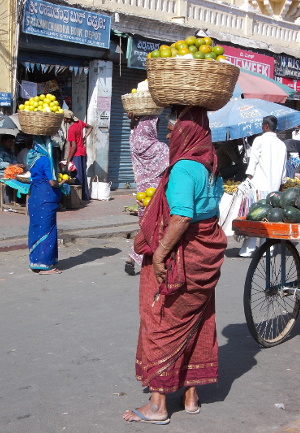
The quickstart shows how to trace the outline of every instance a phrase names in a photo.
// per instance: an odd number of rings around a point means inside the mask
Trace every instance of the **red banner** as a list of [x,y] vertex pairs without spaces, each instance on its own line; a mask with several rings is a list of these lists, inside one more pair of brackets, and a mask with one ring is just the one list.
[[232,47],[224,46],[223,47],[225,51],[224,55],[225,55],[228,61],[237,66],[244,69],[259,73],[273,79],[274,77],[274,58],[269,56],[263,55],[240,49]]
[[284,84],[300,93],[300,80],[294,80],[290,78],[278,77],[276,77],[275,80],[283,84]]

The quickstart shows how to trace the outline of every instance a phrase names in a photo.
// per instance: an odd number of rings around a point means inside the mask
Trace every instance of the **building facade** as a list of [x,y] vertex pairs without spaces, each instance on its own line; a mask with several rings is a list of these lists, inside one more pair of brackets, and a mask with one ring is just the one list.
[[[55,92],[76,115],[94,126],[88,145],[88,174],[90,178],[97,176],[102,181],[113,181],[113,188],[121,188],[128,184],[134,185],[129,146],[129,122],[122,106],[121,95],[128,92],[146,77],[145,60],[147,54],[162,43],[173,42],[191,35],[209,35],[216,43],[228,46],[232,50],[239,50],[241,54],[249,52],[256,56],[269,56],[274,63],[273,75],[289,86],[298,86],[298,59],[300,55],[298,15],[300,10],[296,1],[259,1],[161,0],[154,2],[147,0],[122,0],[83,1],[80,7],[73,1],[55,3],[41,0],[27,0],[23,3],[15,0],[7,0],[0,5],[1,27],[0,46],[3,54],[0,58],[0,65],[3,78],[0,85],[0,94],[2,98],[2,110],[11,113],[15,112],[17,104],[31,92]],[[164,113],[161,117],[161,132],[160,139],[164,139],[166,122]],[[246,66],[255,68],[258,62],[248,62]]]

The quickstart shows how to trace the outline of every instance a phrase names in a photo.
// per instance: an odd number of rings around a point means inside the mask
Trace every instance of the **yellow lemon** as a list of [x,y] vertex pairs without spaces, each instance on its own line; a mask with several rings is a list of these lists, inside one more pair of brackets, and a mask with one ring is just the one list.
[[69,179],[69,175],[65,174],[63,174],[62,177],[63,180],[68,180]]
[[137,89],[135,88],[134,87],[131,91],[131,93],[137,93]]
[[39,94],[39,99],[42,100],[43,100],[47,97],[43,94],[41,94],[40,96]]
[[20,104],[19,106],[19,110],[24,110],[25,109],[25,105],[24,104]]

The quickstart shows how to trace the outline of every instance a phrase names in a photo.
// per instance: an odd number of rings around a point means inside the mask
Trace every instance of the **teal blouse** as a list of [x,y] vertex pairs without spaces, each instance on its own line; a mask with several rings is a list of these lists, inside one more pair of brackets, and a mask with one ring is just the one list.
[[170,174],[166,192],[166,195],[170,210],[171,215],[178,215],[192,218],[192,222],[210,218],[214,216],[219,216],[219,203],[224,191],[222,177],[210,179],[210,173],[201,163],[190,160],[179,160],[172,168]]

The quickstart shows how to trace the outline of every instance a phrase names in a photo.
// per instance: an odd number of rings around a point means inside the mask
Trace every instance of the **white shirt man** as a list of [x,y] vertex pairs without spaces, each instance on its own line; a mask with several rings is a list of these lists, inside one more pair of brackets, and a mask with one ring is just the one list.
[[[286,172],[286,161],[287,155],[285,143],[278,138],[275,132],[277,125],[277,118],[274,116],[265,116],[262,125],[263,134],[255,139],[253,142],[248,166],[246,170],[246,174],[257,191],[264,191],[266,194],[259,194],[259,196],[265,196],[270,192],[279,190],[281,185],[285,182]],[[256,237],[251,237],[244,240],[243,244],[239,253],[239,256],[244,257],[251,257],[256,249]]]

